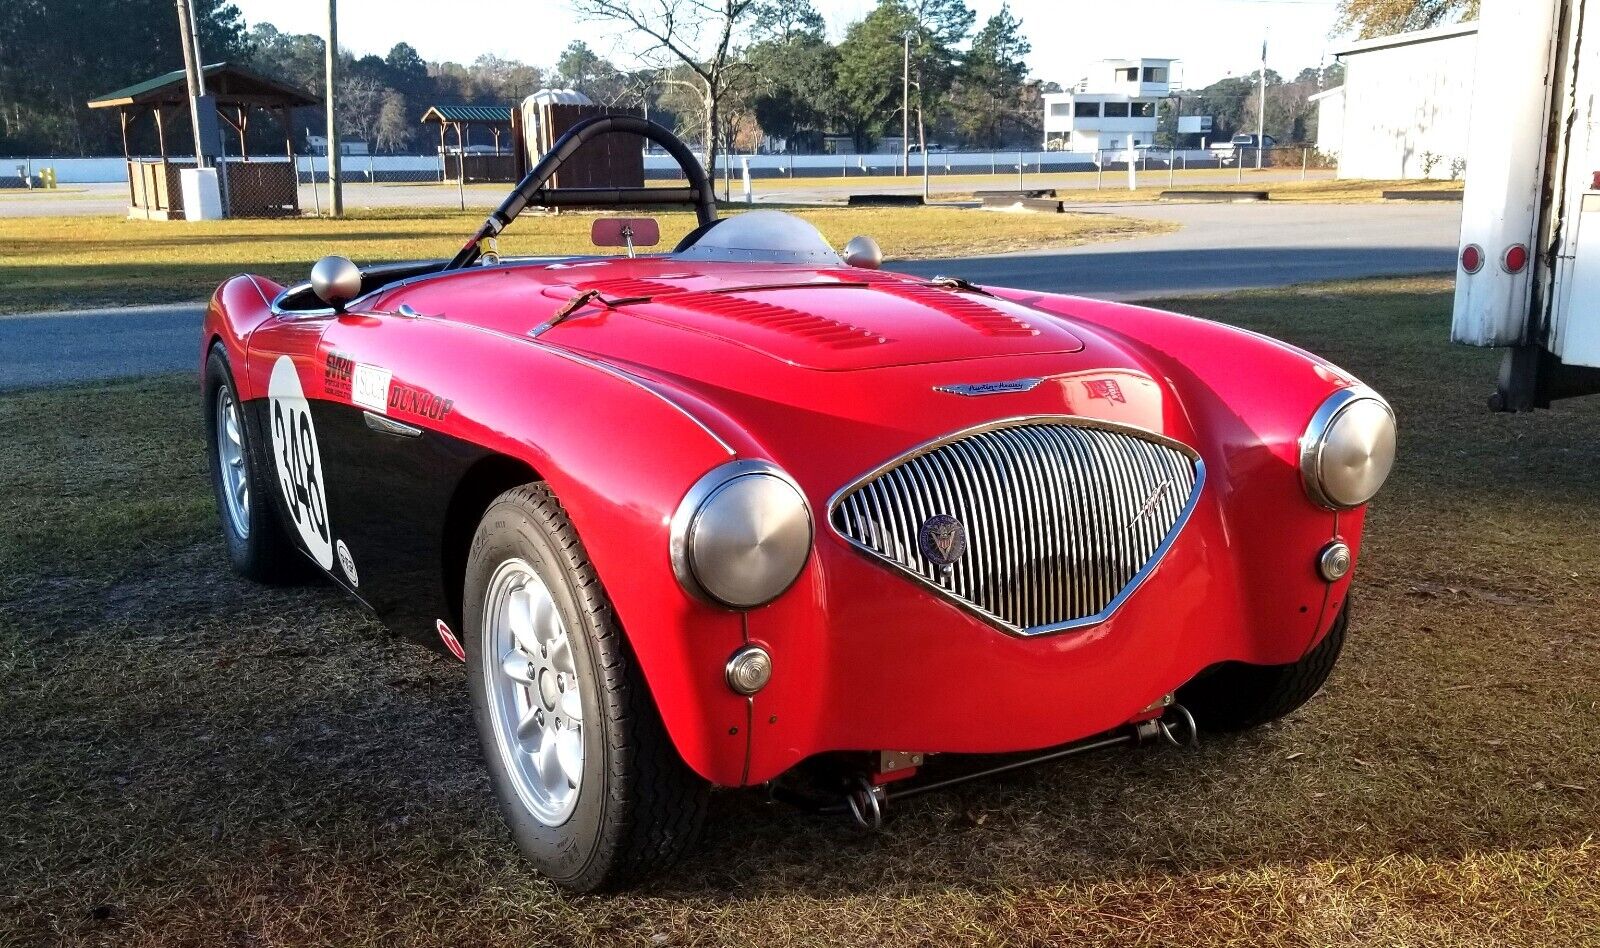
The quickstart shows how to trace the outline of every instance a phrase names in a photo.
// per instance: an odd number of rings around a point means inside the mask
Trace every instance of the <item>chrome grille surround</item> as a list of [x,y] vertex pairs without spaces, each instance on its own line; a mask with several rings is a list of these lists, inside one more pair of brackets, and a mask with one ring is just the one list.
[[[837,492],[829,502],[829,524],[842,539],[1011,635],[1032,636],[1078,629],[1104,621],[1140,586],[1181,532],[1201,494],[1206,470],[1194,449],[1144,428],[1074,416],[1013,417],[952,433],[919,446],[865,474]],[[939,567],[922,557],[918,542],[921,525],[940,513],[954,516],[967,530],[967,553],[951,566]]]

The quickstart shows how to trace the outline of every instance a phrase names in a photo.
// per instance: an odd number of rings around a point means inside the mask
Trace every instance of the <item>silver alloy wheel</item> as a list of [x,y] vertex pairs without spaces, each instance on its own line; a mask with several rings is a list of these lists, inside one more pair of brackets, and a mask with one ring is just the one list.
[[225,384],[218,387],[216,410],[216,438],[222,487],[229,524],[234,533],[242,539],[248,539],[250,506],[249,486],[240,415],[231,389]]
[[584,759],[581,694],[568,633],[548,588],[526,561],[519,558],[502,561],[487,585],[483,615],[487,633],[481,656],[498,751],[524,808],[547,827],[560,826],[570,817],[578,798]]

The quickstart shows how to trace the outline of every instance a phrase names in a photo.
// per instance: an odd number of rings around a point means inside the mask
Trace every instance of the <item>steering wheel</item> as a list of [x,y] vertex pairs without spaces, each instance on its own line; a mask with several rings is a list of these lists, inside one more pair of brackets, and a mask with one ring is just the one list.
[[[443,269],[449,271],[472,265],[481,255],[480,242],[498,235],[530,204],[551,207],[588,207],[692,204],[696,210],[699,228],[707,227],[718,220],[714,188],[702,166],[683,142],[659,124],[629,115],[603,115],[583,120],[567,130],[491,214],[480,228]],[[583,144],[602,135],[619,133],[635,134],[661,145],[676,161],[689,183],[685,188],[545,188],[546,183]]]

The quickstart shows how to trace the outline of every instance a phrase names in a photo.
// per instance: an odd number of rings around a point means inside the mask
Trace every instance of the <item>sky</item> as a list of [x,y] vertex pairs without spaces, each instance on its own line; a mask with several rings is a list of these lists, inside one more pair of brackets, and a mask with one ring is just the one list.
[[[1291,77],[1304,67],[1329,62],[1340,41],[1329,37],[1337,0],[1132,0],[1122,3],[1093,0],[1009,0],[1033,47],[1029,59],[1031,76],[1068,85],[1085,76],[1089,64],[1105,58],[1152,57],[1181,59],[1178,73],[1187,87],[1199,88],[1225,76],[1251,73],[1259,63],[1263,38],[1267,39],[1267,67]],[[483,0],[443,7],[435,0],[339,0],[339,45],[358,54],[385,52],[398,41],[410,42],[425,60],[469,62],[484,52],[541,66],[553,65],[565,45],[579,38],[626,69],[635,50],[614,25],[580,21],[564,0]],[[289,33],[325,33],[327,0],[233,0],[250,23],[266,21]],[[835,39],[875,6],[875,0],[814,0]],[[980,23],[1000,8],[1002,0],[968,0]]]

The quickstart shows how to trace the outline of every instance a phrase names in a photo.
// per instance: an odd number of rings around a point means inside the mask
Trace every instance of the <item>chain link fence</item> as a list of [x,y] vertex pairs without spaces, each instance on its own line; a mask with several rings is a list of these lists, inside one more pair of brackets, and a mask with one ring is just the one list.
[[[1174,149],[1142,146],[1087,152],[1043,150],[913,152],[903,162],[901,154],[720,154],[712,177],[720,200],[824,201],[861,190],[916,191],[926,184],[929,193],[958,194],[987,189],[1081,188],[1126,189],[1130,160],[1138,187],[1242,183],[1253,179],[1280,181],[1332,176],[1334,161],[1308,147]],[[346,209],[468,211],[487,210],[500,202],[515,180],[514,158],[506,152],[469,147],[464,158],[452,147],[429,154],[344,155],[339,163],[343,202]],[[44,170],[62,183],[64,201],[27,201],[31,213],[116,213],[120,208],[148,206],[156,217],[183,217],[179,171],[194,164],[191,157],[2,159],[0,186],[42,187]],[[328,157],[278,155],[226,156],[219,164],[218,186],[230,217],[269,217],[328,214],[331,206]],[[647,184],[666,184],[682,175],[670,157],[651,151],[643,157]]]

